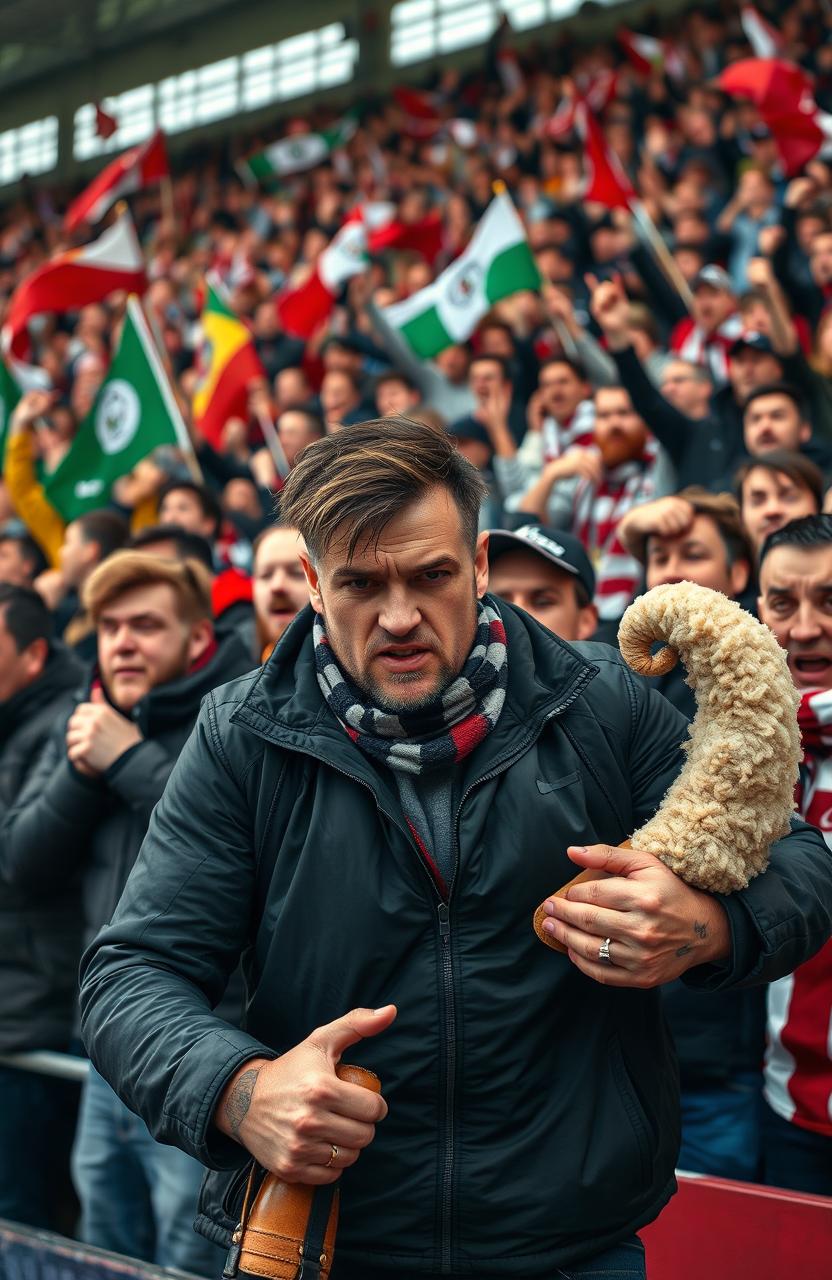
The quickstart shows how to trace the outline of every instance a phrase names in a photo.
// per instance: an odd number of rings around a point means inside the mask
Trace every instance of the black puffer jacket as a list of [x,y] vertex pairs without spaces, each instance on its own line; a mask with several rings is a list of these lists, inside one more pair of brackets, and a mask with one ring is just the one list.
[[[81,951],[80,895],[77,877],[66,882],[40,884],[35,893],[0,882],[0,1052],[7,1053],[33,1049],[65,1049],[71,1035],[76,1005],[76,970]],[[25,689],[0,705],[0,818],[17,799],[56,723],[64,722],[73,704],[73,695],[83,676],[83,667],[69,651],[60,644],[52,644],[43,674]]]
[[[686,721],[602,645],[567,646],[517,610],[501,604],[508,637],[509,675],[506,703],[496,729],[460,766],[455,878],[445,903],[407,830],[392,777],[357,750],[323,703],[314,670],[310,609],[299,615],[262,671],[212,694],[172,776],[116,914],[81,963],[84,1041],[97,1068],[154,1132],[210,1165],[197,1225],[218,1242],[226,1239],[240,1207],[244,1151],[212,1125],[212,1115],[227,1079],[250,1057],[277,1055],[352,1007],[397,1003],[399,1016],[387,1033],[354,1047],[347,1058],[378,1071],[390,1110],[372,1145],[343,1179],[338,1251],[350,1265],[458,1275],[542,1275],[603,1249],[653,1218],[672,1193],[679,1132],[676,1070],[657,991],[617,990],[595,983],[537,941],[530,924],[535,905],[575,873],[564,851],[569,842],[620,841],[654,811],[680,765]],[[727,903],[733,938],[732,963],[690,973],[701,987],[767,980],[805,960],[831,932],[832,861],[817,832],[799,823],[775,848],[769,872]],[[242,950],[250,988],[246,1031],[222,1024],[209,1008]]]
[[13,886],[34,896],[46,885],[57,888],[70,884],[81,874],[86,940],[90,940],[111,916],[145,836],[152,811],[160,797],[177,758],[194,725],[202,698],[219,683],[251,669],[251,658],[238,638],[232,634],[220,640],[212,658],[192,674],[156,687],[136,707],[131,715],[143,733],[143,741],[123,754],[101,779],[89,779],[74,769],[66,759],[64,715],[0,828],[0,873]]

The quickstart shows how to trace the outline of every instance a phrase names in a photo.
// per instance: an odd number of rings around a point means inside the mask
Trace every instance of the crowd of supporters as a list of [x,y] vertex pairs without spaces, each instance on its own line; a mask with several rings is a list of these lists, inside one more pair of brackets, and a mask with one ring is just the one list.
[[[712,83],[726,64],[751,55],[733,2],[674,18],[675,66],[637,72],[614,43],[578,45],[548,33],[518,53],[515,76],[500,75],[499,34],[475,71],[441,70],[425,86],[439,122],[470,120],[469,132],[425,127],[400,94],[356,103],[360,126],[342,151],[312,170],[257,188],[242,184],[233,162],[270,139],[240,137],[175,164],[170,208],[155,189],[130,200],[150,278],[144,302],[187,422],[202,372],[198,318],[208,269],[223,281],[233,310],[249,324],[266,377],[250,387],[248,417],[230,418],[214,446],[193,433],[202,480],[177,450],[161,449],[116,484],[112,504],[63,525],[41,485],[63,460],[106,372],[125,299],[117,296],[32,326],[33,355],[54,389],[26,393],[10,417],[0,511],[0,1053],[43,1048],[78,1052],[74,975],[81,949],[109,919],[140,846],[148,820],[207,690],[263,661],[308,598],[295,532],[279,524],[280,469],[261,424],[273,420],[287,466],[316,439],[369,418],[408,415],[449,434],[489,483],[480,526],[492,530],[493,591],[531,612],[567,640],[614,639],[623,610],[644,587],[691,578],[757,610],[759,556],[766,539],[793,520],[832,511],[832,164],[815,157],[796,177],[784,175],[776,142],[752,106],[726,98]],[[707,999],[674,984],[665,995],[680,1058],[685,1126],[679,1167],[832,1194],[831,1061],[813,1062],[826,1114],[815,1113],[788,1083],[806,1064],[779,1040],[788,1022],[788,997],[774,1000],[764,1097],[765,994],[754,990]],[[218,1252],[189,1232],[201,1171],[185,1155],[157,1145],[94,1073],[85,1090],[72,1161],[84,1239],[101,1246],[215,1275]],[[384,308],[426,286],[463,250],[501,179],[522,217],[543,286],[499,301],[468,340],[420,361],[384,318]],[[71,1139],[67,1087],[1,1065],[0,1166],[15,1173],[0,1179],[0,1217],[74,1229],[56,1216],[53,1179]],[[308,341],[281,331],[274,296],[306,278],[346,217],[366,201],[391,201],[402,224],[439,223],[435,251],[385,247],[343,288],[328,318]],[[664,241],[672,272],[629,212],[584,203],[583,141],[560,121],[572,100],[604,83],[603,131]],[[28,191],[0,211],[0,314],[18,283],[66,242],[60,219],[68,192]],[[814,74],[818,103],[832,98],[832,16],[821,0],[798,0],[769,14],[783,39],[783,54]],[[804,657],[792,669],[801,691],[832,686],[823,618],[832,611],[832,575],[814,622],[802,613]],[[785,1127],[793,1158],[766,1163],[764,1147],[772,1124]],[[665,695],[692,716],[693,696],[678,671],[660,679]],[[827,954],[815,1016],[830,1020],[832,963]],[[282,132],[326,126],[333,112],[321,108]],[[829,550],[830,533],[821,518],[805,546]],[[232,981],[227,1017],[241,1016],[242,993]]]

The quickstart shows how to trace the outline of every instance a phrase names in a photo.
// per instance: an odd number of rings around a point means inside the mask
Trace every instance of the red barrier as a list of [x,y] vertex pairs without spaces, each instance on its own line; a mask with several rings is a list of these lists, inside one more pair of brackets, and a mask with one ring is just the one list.
[[649,1280],[783,1280],[791,1276],[798,1280],[829,1280],[832,1275],[832,1199],[715,1178],[679,1175],[679,1191],[657,1220],[640,1233],[645,1245]]

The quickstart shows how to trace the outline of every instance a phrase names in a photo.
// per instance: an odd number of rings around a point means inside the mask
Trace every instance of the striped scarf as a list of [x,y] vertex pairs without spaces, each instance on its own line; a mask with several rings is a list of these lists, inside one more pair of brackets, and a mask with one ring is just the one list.
[[[832,1139],[832,940],[794,972],[772,983],[768,990],[768,1018],[764,1092],[767,1101],[779,1116],[799,1126]],[[806,690],[798,707],[798,720],[805,754],[795,795],[798,813],[807,822],[819,828],[828,846],[832,849],[832,689]]]
[[743,317],[735,313],[727,318],[714,332],[707,334],[689,317],[678,323],[671,337],[671,350],[681,358],[707,369],[717,387],[726,385],[728,378],[728,355],[733,344],[744,331]]
[[596,574],[595,602],[602,620],[615,620],[620,618],[638,590],[644,572],[641,563],[625,549],[618,535],[618,526],[623,517],[635,506],[653,497],[656,444],[651,440],[647,444],[644,457],[604,472],[598,488],[583,480],[576,491],[573,528],[593,561]]
[[392,769],[416,775],[441,765],[457,763],[471,752],[496,725],[505,700],[508,669],[505,629],[494,603],[479,602],[475,643],[460,673],[450,686],[427,707],[393,714],[369,705],[338,665],[318,615],[315,619],[313,631],[317,681],[327,705],[355,744],[373,758]]

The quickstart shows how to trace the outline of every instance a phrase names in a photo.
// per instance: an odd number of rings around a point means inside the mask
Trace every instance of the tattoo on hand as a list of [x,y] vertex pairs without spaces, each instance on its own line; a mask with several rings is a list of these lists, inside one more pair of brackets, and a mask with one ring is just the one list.
[[676,956],[680,958],[690,954],[694,949],[693,944],[685,944],[676,950]]
[[708,934],[708,927],[707,923],[694,922],[693,928],[697,936],[701,939],[705,939]]
[[239,1135],[239,1129],[249,1109],[253,1092],[260,1069],[251,1069],[244,1072],[237,1081],[226,1103],[226,1113],[231,1131],[236,1139]]

